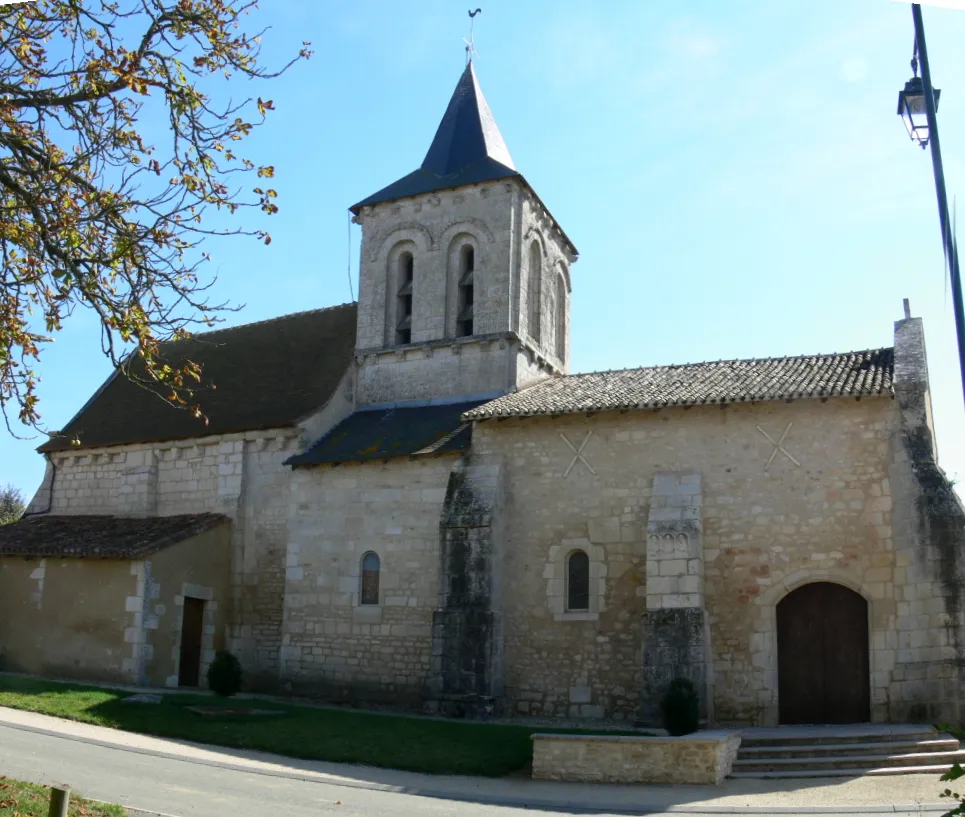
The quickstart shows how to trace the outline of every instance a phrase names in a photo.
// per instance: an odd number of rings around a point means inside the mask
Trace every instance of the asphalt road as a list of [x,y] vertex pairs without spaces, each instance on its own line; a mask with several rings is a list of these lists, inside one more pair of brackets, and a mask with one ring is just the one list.
[[251,815],[277,815],[281,817],[301,817],[330,814],[376,817],[384,815],[425,815],[429,817],[515,817],[542,813],[585,814],[630,814],[643,812],[570,810],[550,812],[543,810],[474,803],[347,787],[334,784],[276,777],[202,765],[193,762],[153,756],[0,726],[0,775],[49,785],[66,783],[87,797],[123,804],[149,812],[186,817],[247,817]]

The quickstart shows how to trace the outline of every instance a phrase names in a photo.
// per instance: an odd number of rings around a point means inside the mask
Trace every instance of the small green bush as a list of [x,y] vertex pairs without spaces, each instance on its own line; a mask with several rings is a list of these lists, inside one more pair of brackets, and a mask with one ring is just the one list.
[[227,651],[218,651],[207,672],[208,687],[219,696],[231,697],[241,690],[243,671],[240,663],[236,656]]
[[697,731],[699,726],[699,699],[693,684],[686,678],[677,678],[672,681],[662,702],[662,710],[664,721],[664,725],[669,734],[673,736],[680,736],[690,734]]

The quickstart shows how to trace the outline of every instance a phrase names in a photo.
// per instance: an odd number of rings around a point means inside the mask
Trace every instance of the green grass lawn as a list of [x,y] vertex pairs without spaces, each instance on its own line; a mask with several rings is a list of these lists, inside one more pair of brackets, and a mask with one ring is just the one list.
[[[221,699],[211,696],[167,695],[160,704],[121,703],[127,692],[0,674],[0,706],[22,709],[134,732],[231,747],[272,752],[297,758],[361,764],[428,773],[503,776],[527,767],[532,757],[531,735],[536,732],[559,731],[534,727],[437,720],[343,710],[302,707],[258,700]],[[236,706],[242,704],[284,712],[283,716],[236,716],[214,719],[201,717],[185,708],[195,704]]]
[[[50,790],[46,787],[0,777],[0,817],[48,817]],[[72,795],[69,810],[69,817],[126,817],[127,811],[120,806],[91,802]]]

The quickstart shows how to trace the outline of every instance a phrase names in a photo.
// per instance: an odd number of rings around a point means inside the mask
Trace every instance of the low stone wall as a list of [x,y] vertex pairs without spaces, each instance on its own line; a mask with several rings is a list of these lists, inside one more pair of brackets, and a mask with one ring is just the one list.
[[534,745],[532,778],[539,779],[584,782],[619,783],[708,784],[719,785],[730,772],[740,744],[739,732],[707,731],[681,737],[652,737],[534,734],[532,738]]

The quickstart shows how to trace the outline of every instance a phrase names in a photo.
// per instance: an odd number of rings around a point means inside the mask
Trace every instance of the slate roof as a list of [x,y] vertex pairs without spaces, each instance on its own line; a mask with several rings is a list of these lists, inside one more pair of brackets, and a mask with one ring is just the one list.
[[471,61],[461,76],[427,154],[420,168],[354,205],[350,208],[356,215],[363,206],[465,185],[519,175],[480,87]]
[[0,526],[0,556],[140,559],[230,521],[225,515],[205,513],[188,515],[138,518],[97,515],[40,515],[25,518],[18,522]]
[[893,348],[857,352],[780,358],[736,360],[609,371],[556,377],[496,399],[467,412],[462,419],[477,420],[500,417],[517,417],[723,403],[747,402],[842,396],[891,396],[894,361]]
[[416,456],[460,451],[469,448],[471,440],[471,426],[460,419],[461,415],[485,402],[476,400],[470,402],[362,410],[357,411],[344,420],[303,453],[289,458],[285,464],[296,466],[383,459],[404,456]]
[[124,377],[112,375],[64,429],[38,449],[43,452],[77,449],[69,443],[76,434],[83,448],[188,438],[250,430],[288,427],[327,402],[351,362],[356,338],[356,305],[352,303],[194,335],[190,340],[163,344],[162,356],[175,363],[189,359],[203,364],[202,385],[194,394],[210,421],[207,426],[188,412],[172,407],[155,395]]

